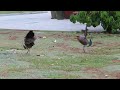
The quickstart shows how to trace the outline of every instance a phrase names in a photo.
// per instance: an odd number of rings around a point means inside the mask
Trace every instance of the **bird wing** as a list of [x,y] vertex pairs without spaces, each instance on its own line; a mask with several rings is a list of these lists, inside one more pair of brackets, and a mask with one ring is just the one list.
[[88,44],[88,40],[84,37],[86,36],[80,36],[79,38],[79,42],[84,45],[87,45]]
[[26,39],[25,37],[25,44],[29,44],[34,42],[36,40],[33,38],[28,38]]

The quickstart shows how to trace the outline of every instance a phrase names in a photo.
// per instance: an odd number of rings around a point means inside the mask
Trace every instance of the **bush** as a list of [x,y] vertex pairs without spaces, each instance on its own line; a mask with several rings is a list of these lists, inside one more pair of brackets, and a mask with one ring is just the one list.
[[86,22],[86,27],[90,27],[91,26],[95,27],[99,25],[100,25],[101,22],[101,26],[105,29],[103,30],[106,30],[106,32],[111,33],[115,33],[118,31],[116,30],[120,28],[120,11],[79,11],[79,13],[75,15],[73,13],[70,17],[70,21],[74,23],[78,22],[81,23],[85,24]]

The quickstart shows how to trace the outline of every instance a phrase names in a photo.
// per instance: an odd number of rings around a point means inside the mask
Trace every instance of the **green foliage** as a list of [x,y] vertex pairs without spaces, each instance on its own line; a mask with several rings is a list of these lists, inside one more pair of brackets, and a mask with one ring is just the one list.
[[120,12],[118,11],[79,11],[79,13],[75,15],[71,15],[70,17],[70,21],[74,23],[78,22],[81,23],[85,24],[86,22],[87,27],[91,26],[95,27],[99,25],[101,22],[101,24],[104,29],[105,30],[110,33],[114,33],[118,31],[116,30],[120,28]]

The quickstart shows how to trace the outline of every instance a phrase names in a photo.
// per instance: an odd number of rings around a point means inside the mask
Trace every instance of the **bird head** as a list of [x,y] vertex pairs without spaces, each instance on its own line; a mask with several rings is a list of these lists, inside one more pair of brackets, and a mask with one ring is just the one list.
[[33,32],[33,30],[28,31],[31,32]]

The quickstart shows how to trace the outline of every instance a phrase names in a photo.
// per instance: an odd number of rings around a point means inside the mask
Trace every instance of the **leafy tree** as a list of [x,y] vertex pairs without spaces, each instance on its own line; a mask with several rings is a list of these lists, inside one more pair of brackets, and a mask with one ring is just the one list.
[[120,28],[120,12],[118,11],[79,11],[78,14],[74,15],[73,13],[70,17],[70,21],[74,23],[78,22],[81,23],[85,24],[86,22],[86,29],[91,26],[95,27],[99,25],[100,25],[101,22],[101,25],[104,29],[105,30],[109,33],[115,33],[118,31],[116,30]]

